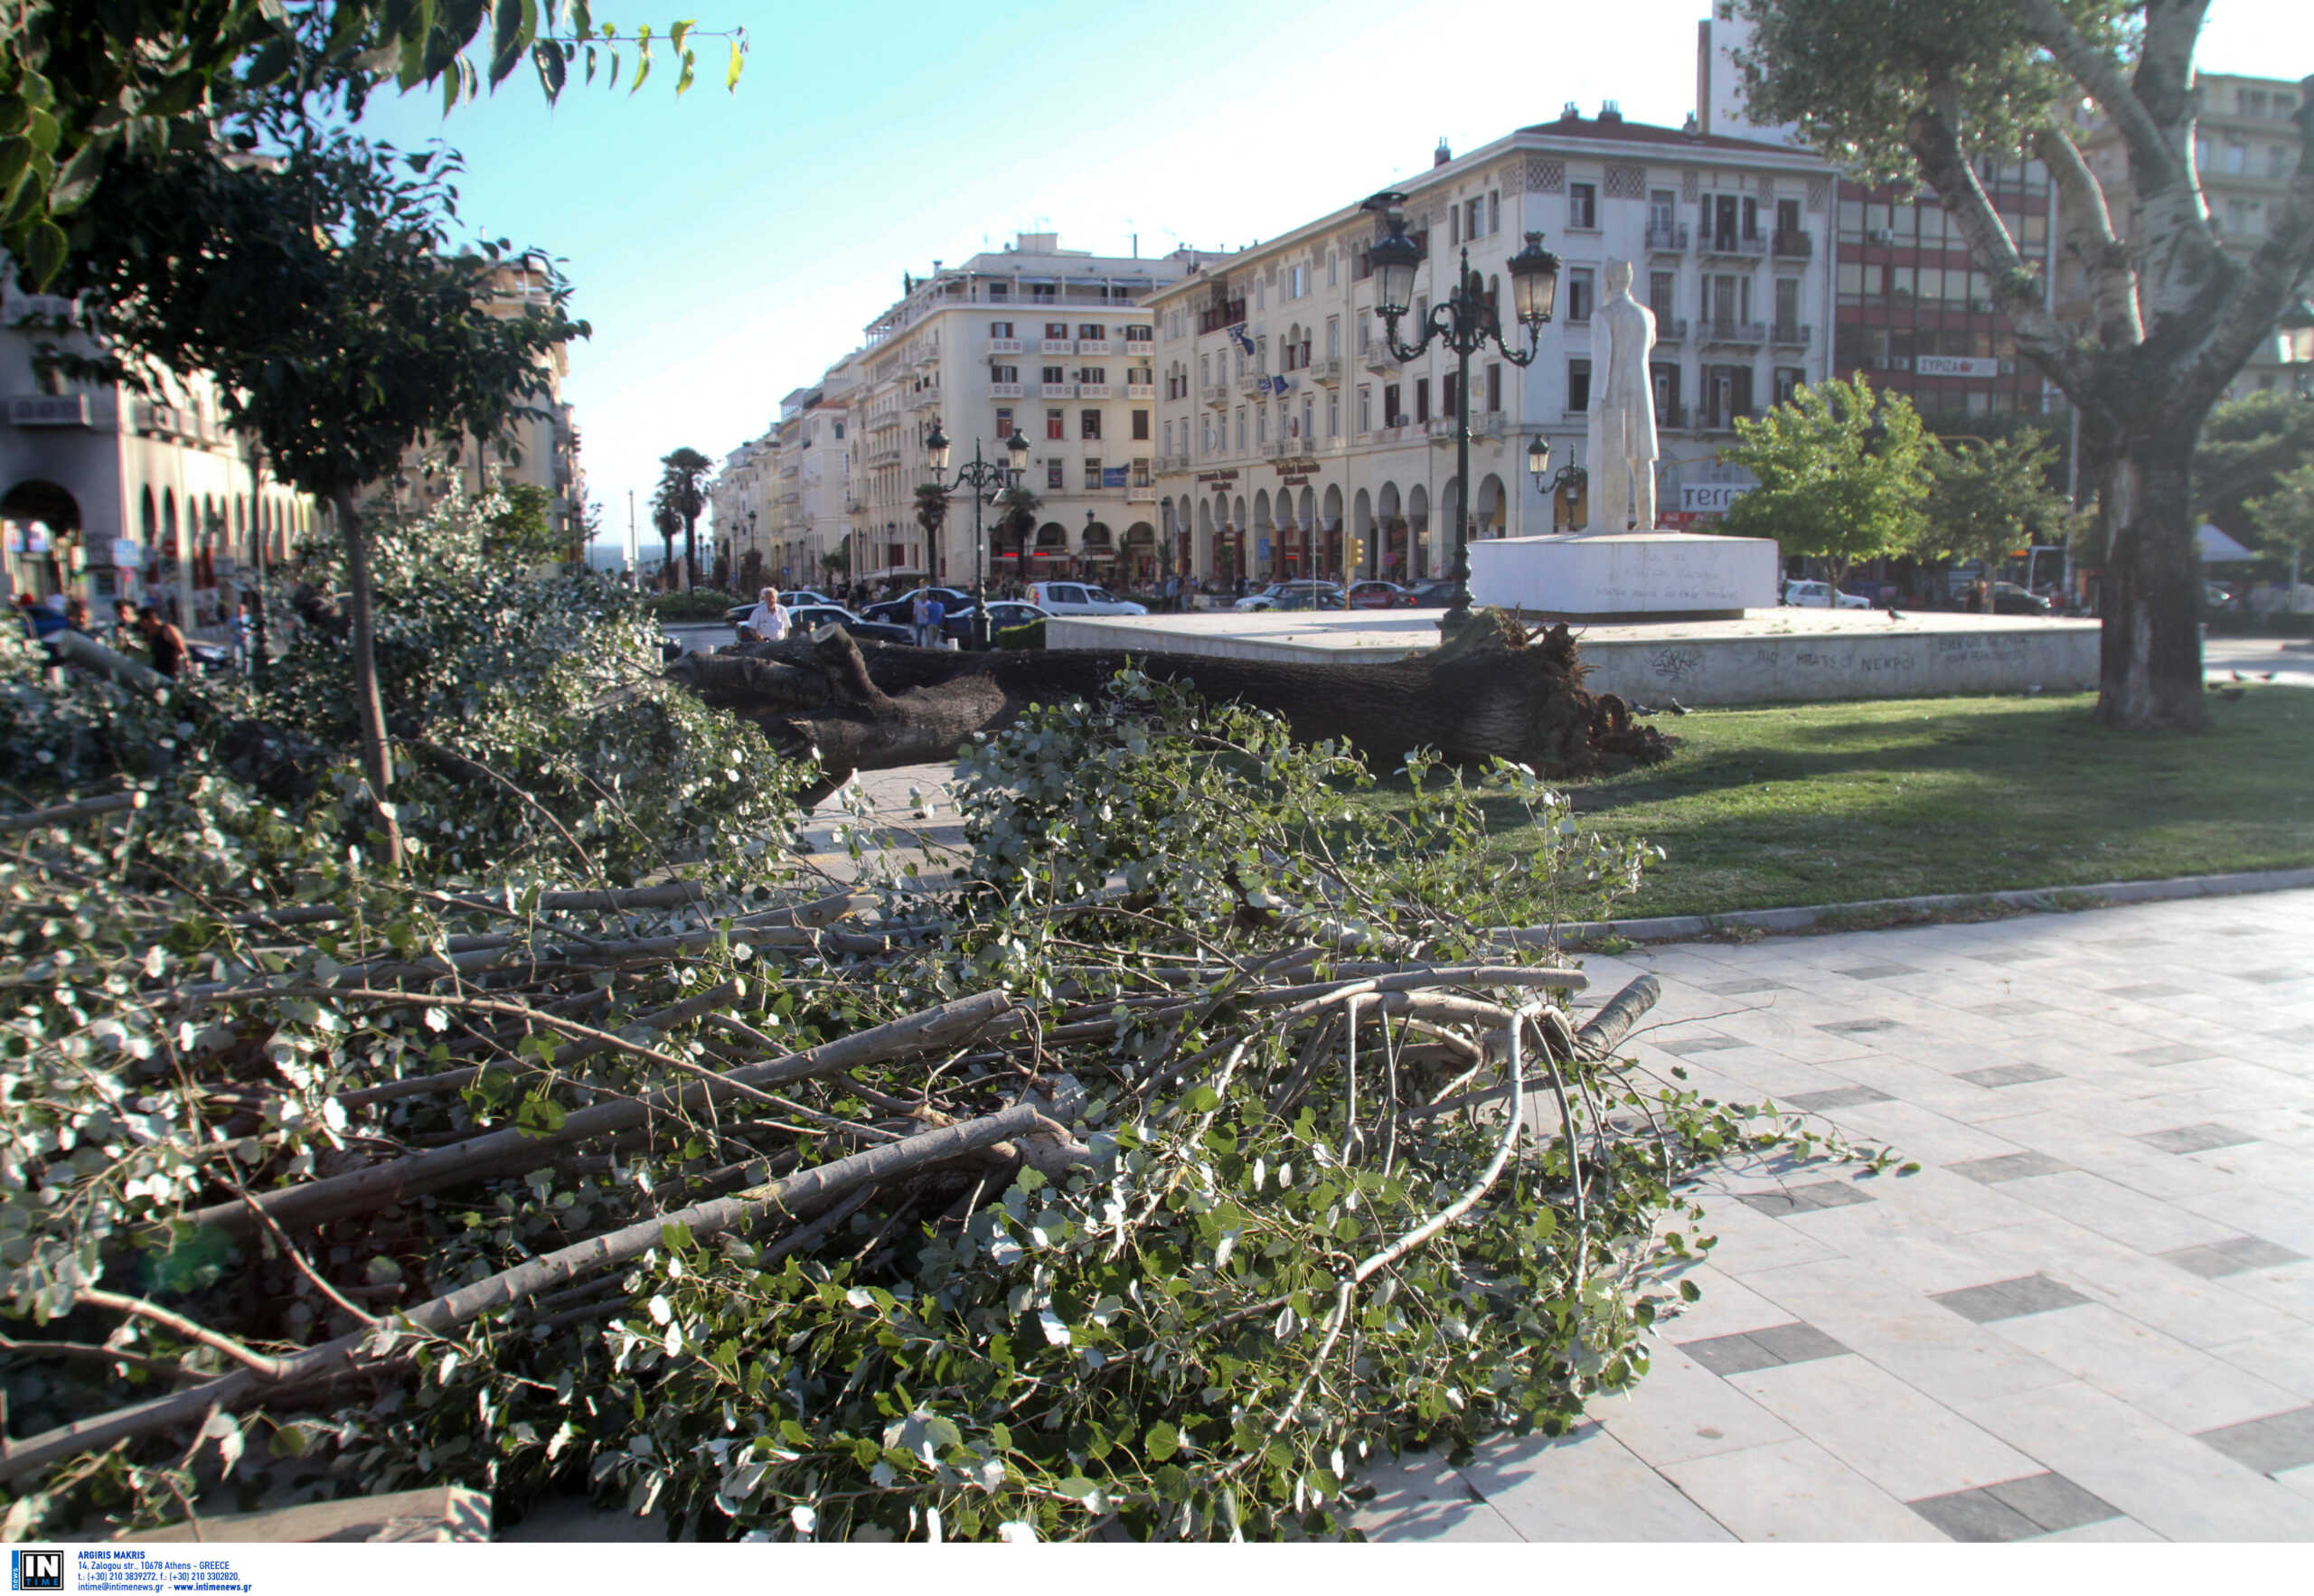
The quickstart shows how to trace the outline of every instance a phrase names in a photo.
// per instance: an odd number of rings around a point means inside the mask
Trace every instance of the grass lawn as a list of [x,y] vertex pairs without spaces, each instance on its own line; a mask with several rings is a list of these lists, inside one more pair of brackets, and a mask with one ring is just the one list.
[[[1617,916],[1685,914],[2314,865],[2314,690],[2270,686],[2212,706],[2213,729],[2203,736],[2116,734],[2091,720],[2091,697],[1939,699],[1707,709],[1656,722],[1681,742],[1667,765],[1571,788],[1584,823],[1613,835],[1642,837],[1668,851],[1636,896],[1614,906]],[[1497,826],[1524,825],[1517,807],[1500,803],[1488,812]],[[1375,795],[1385,805],[1403,801],[1404,786],[1385,784]]]

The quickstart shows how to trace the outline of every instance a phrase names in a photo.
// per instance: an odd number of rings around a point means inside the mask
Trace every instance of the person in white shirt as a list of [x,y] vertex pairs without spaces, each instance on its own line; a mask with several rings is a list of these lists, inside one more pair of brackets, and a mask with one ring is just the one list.
[[765,587],[759,591],[759,603],[748,615],[739,628],[742,641],[783,642],[789,630],[791,618],[776,588]]

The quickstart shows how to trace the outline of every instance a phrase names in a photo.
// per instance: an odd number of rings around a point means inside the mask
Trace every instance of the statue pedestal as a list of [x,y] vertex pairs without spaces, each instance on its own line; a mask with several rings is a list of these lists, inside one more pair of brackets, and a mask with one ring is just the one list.
[[1780,554],[1773,540],[1657,530],[1594,535],[1563,534],[1483,540],[1469,544],[1472,604],[1513,609],[1542,618],[1598,621],[1736,618],[1748,609],[1773,608],[1779,601]]

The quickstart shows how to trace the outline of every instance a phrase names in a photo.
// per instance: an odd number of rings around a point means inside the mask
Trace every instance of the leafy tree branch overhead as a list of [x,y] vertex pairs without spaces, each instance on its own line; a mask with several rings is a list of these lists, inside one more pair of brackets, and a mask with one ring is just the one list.
[[[2195,50],[2206,4],[2075,0],[1723,0],[1724,12],[1751,23],[1754,42],[1737,58],[1753,114],[1766,122],[1794,121],[1815,146],[1873,180],[1926,183],[1944,203],[2015,331],[2018,350],[2062,390],[2081,418],[2083,479],[2097,501],[2091,554],[2099,569],[2103,632],[2099,716],[2113,726],[2198,728],[2204,721],[2191,465],[2202,424],[2314,263],[2314,77],[2300,96],[2299,157],[2263,242],[2239,260],[2222,249],[2195,170]],[[2060,249],[2085,288],[2084,309],[2064,315],[1980,185],[1978,162],[2032,158],[2046,164],[2058,195]],[[2127,158],[2128,191],[2110,193],[2082,152],[2084,106],[2115,134]]]
[[658,34],[647,24],[623,35],[616,24],[597,22],[586,0],[152,0],[95,6],[80,0],[0,0],[0,241],[44,288],[86,236],[74,221],[104,177],[127,161],[156,162],[226,143],[251,148],[318,110],[358,115],[368,95],[390,85],[407,92],[439,86],[446,112],[530,65],[550,101],[562,94],[573,70],[616,89],[623,63],[634,61],[629,92],[642,89],[663,46],[673,65],[678,95],[693,86],[700,44],[710,39],[729,46],[724,86],[736,90],[748,45],[743,26],[710,33],[682,19]]

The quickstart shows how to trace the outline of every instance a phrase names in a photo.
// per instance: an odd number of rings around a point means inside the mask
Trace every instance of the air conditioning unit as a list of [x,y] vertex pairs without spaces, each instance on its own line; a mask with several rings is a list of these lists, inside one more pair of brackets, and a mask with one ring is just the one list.
[[1891,244],[1895,241],[1893,229],[1880,228],[1869,230],[1867,235],[1868,242],[1882,244]]

